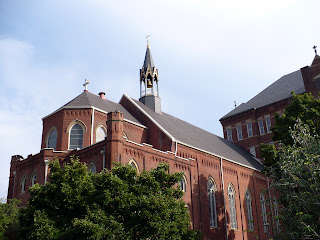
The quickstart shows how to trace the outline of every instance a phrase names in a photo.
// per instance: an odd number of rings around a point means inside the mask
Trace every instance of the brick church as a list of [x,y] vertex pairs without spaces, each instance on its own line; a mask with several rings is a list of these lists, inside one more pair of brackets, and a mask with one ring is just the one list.
[[[40,152],[25,158],[19,155],[12,156],[8,192],[8,198],[21,199],[24,206],[29,198],[28,188],[36,183],[44,184],[48,181],[50,160],[58,159],[62,162],[73,155],[77,156],[88,165],[88,170],[94,173],[111,168],[113,162],[132,165],[139,172],[152,169],[160,163],[169,163],[171,172],[184,172],[184,177],[180,184],[192,220],[191,227],[202,231],[205,239],[268,239],[275,224],[272,218],[277,212],[264,201],[270,197],[263,191],[268,185],[268,180],[261,172],[263,165],[256,156],[260,156],[257,147],[259,143],[271,141],[270,128],[274,121],[273,116],[274,112],[282,111],[290,100],[289,85],[298,94],[320,86],[319,67],[320,59],[317,54],[311,65],[281,78],[248,102],[236,108],[221,119],[224,130],[225,139],[219,137],[162,111],[159,93],[159,75],[152,58],[149,42],[140,75],[140,99],[136,100],[124,94],[118,103],[107,100],[103,91],[96,95],[87,90],[88,81],[84,84],[85,90],[71,101],[43,118],[43,128]],[[264,129],[262,134],[262,124]]]

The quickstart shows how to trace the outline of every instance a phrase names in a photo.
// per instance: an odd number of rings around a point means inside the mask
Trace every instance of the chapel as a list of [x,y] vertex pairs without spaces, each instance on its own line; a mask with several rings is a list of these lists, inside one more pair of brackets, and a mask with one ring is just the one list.
[[[48,163],[55,159],[59,159],[61,163],[68,160],[70,156],[77,156],[88,165],[88,170],[94,173],[111,169],[114,162],[132,165],[139,172],[152,169],[161,163],[168,163],[170,167],[170,172],[184,172],[184,177],[179,186],[184,193],[183,198],[190,213],[192,222],[190,228],[202,230],[204,239],[256,239],[267,240],[273,228],[277,226],[272,217],[278,212],[267,203],[270,198],[264,191],[268,186],[268,178],[261,173],[263,166],[260,160],[250,153],[246,148],[227,139],[222,138],[186,122],[162,111],[161,106],[159,73],[154,63],[148,41],[145,57],[137,83],[140,87],[140,96],[138,100],[124,94],[118,103],[108,100],[104,91],[97,94],[89,92],[87,87],[89,80],[84,83],[85,90],[69,102],[43,118],[43,126],[40,152],[26,157],[18,155],[12,156],[8,192],[8,199],[13,198],[21,199],[24,206],[27,202],[29,197],[28,189],[36,183],[45,184],[49,181],[50,169]],[[228,122],[232,130],[232,137],[236,136],[234,130],[235,126]],[[242,112],[237,110],[237,115]],[[224,126],[224,130],[229,129]]]

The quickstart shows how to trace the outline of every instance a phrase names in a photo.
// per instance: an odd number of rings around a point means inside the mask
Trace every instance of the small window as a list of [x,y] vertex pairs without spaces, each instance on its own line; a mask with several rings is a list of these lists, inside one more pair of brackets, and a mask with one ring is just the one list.
[[215,196],[216,192],[216,186],[213,180],[211,179],[210,179],[207,184],[208,197],[209,203],[209,209],[210,223],[210,227],[216,228],[217,226],[217,219],[216,204],[216,200]]
[[232,138],[232,129],[230,128],[228,129],[227,130],[227,140],[232,142],[233,141]]
[[242,128],[241,125],[239,125],[235,128],[237,129],[237,134],[238,140],[242,140],[243,138],[242,132]]
[[267,131],[267,133],[270,133],[271,131],[271,122],[270,117],[269,117],[265,118],[265,119]]
[[132,159],[129,161],[129,165],[131,165],[137,172],[138,173],[139,173],[139,169],[137,164],[134,159]]
[[70,131],[70,144],[69,149],[73,149],[82,148],[83,146],[83,128],[78,124],[74,124],[76,125],[73,125]]
[[265,133],[264,129],[263,120],[261,119],[262,120],[258,120],[259,129],[260,135],[264,135]]
[[184,192],[186,192],[186,180],[184,176],[183,176],[181,180],[179,181],[179,185],[180,189]]
[[254,146],[251,146],[249,149],[251,154],[255,157],[256,157],[256,151]]
[[230,217],[231,229],[237,229],[236,211],[235,204],[235,192],[234,188],[231,183],[228,188],[229,205],[230,209]]
[[57,133],[56,129],[52,129],[49,134],[47,140],[47,148],[54,148],[52,149],[56,150],[57,137]]
[[267,215],[266,206],[265,199],[263,193],[260,194],[260,199],[262,212],[262,216],[263,222],[264,232],[268,232],[269,224],[268,225]]
[[105,140],[105,139],[107,135],[106,129],[102,126],[99,126],[96,130],[96,142],[99,142]]
[[37,176],[36,172],[34,172],[31,177],[31,185],[32,187],[35,183],[36,185]]
[[21,193],[24,193],[26,189],[26,184],[27,180],[26,176],[24,176],[21,181]]
[[96,167],[94,163],[92,162],[91,162],[88,167],[88,171],[94,174],[96,173]]
[[245,194],[246,203],[247,211],[248,224],[248,228],[250,231],[254,231],[254,227],[253,216],[252,210],[251,195],[248,189]]
[[247,131],[248,137],[252,137],[253,136],[252,123],[253,122],[247,122],[246,126],[247,124]]

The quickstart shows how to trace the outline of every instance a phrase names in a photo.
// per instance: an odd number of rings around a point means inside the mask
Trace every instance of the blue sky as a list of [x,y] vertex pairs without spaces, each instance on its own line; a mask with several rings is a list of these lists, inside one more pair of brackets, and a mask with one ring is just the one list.
[[233,109],[235,100],[239,104],[247,101],[263,89],[282,76],[310,64],[314,56],[313,45],[320,45],[320,33],[318,29],[320,1],[314,0],[305,1],[285,0],[229,0],[225,1],[209,0],[168,0],[156,1],[138,0],[134,1],[124,0],[113,1],[103,0],[46,0],[1,0],[0,5],[0,145],[1,154],[0,164],[0,197],[6,197],[11,155],[19,154],[25,157],[29,154],[39,152],[42,132],[42,118],[55,110],[78,95],[83,91],[84,78],[90,79],[89,91],[96,94],[101,91],[105,92],[108,99],[118,102],[124,92],[134,98],[139,99],[139,70],[142,66],[147,43],[145,37],[150,34],[150,44],[154,62],[159,71],[159,84],[162,110],[222,137],[222,128],[218,119]]

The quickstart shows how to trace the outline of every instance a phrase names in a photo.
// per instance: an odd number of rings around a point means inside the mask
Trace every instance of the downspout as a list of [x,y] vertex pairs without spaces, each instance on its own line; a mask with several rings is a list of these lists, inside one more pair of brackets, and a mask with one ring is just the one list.
[[224,188],[225,190],[224,183],[223,169],[222,162],[222,158],[220,158],[220,166],[221,170],[222,186],[223,199],[224,205],[224,211],[225,223],[226,235],[226,239],[228,240],[228,234],[227,223],[227,219],[226,206],[225,195]]
[[91,123],[91,146],[93,143],[93,136],[94,122],[94,116],[95,110],[96,109],[92,108],[92,112]]
[[102,169],[103,171],[106,167],[106,152],[105,147],[99,152],[102,154],[103,158],[103,169]]
[[50,163],[49,159],[45,159],[44,161],[45,167],[45,175],[44,184],[48,183],[47,182],[47,177],[48,173],[49,161]]
[[[267,177],[268,189],[269,200],[270,202],[270,207],[272,219],[272,226],[274,230],[275,228],[274,218],[273,209],[273,202],[271,196],[270,190],[270,186],[269,177]],[[268,228],[268,232],[270,233],[270,228]],[[273,231],[272,232],[273,234]]]
[[15,193],[16,177],[16,171],[13,171],[14,178],[13,183],[13,190],[11,198],[13,198],[13,197]]
[[176,143],[175,150],[175,156],[177,156],[177,141],[174,143]]
[[237,174],[237,180],[238,190],[239,202],[240,210],[241,224],[243,239],[244,240],[244,227],[242,212],[243,214],[242,209],[241,196],[239,182],[238,171]]

